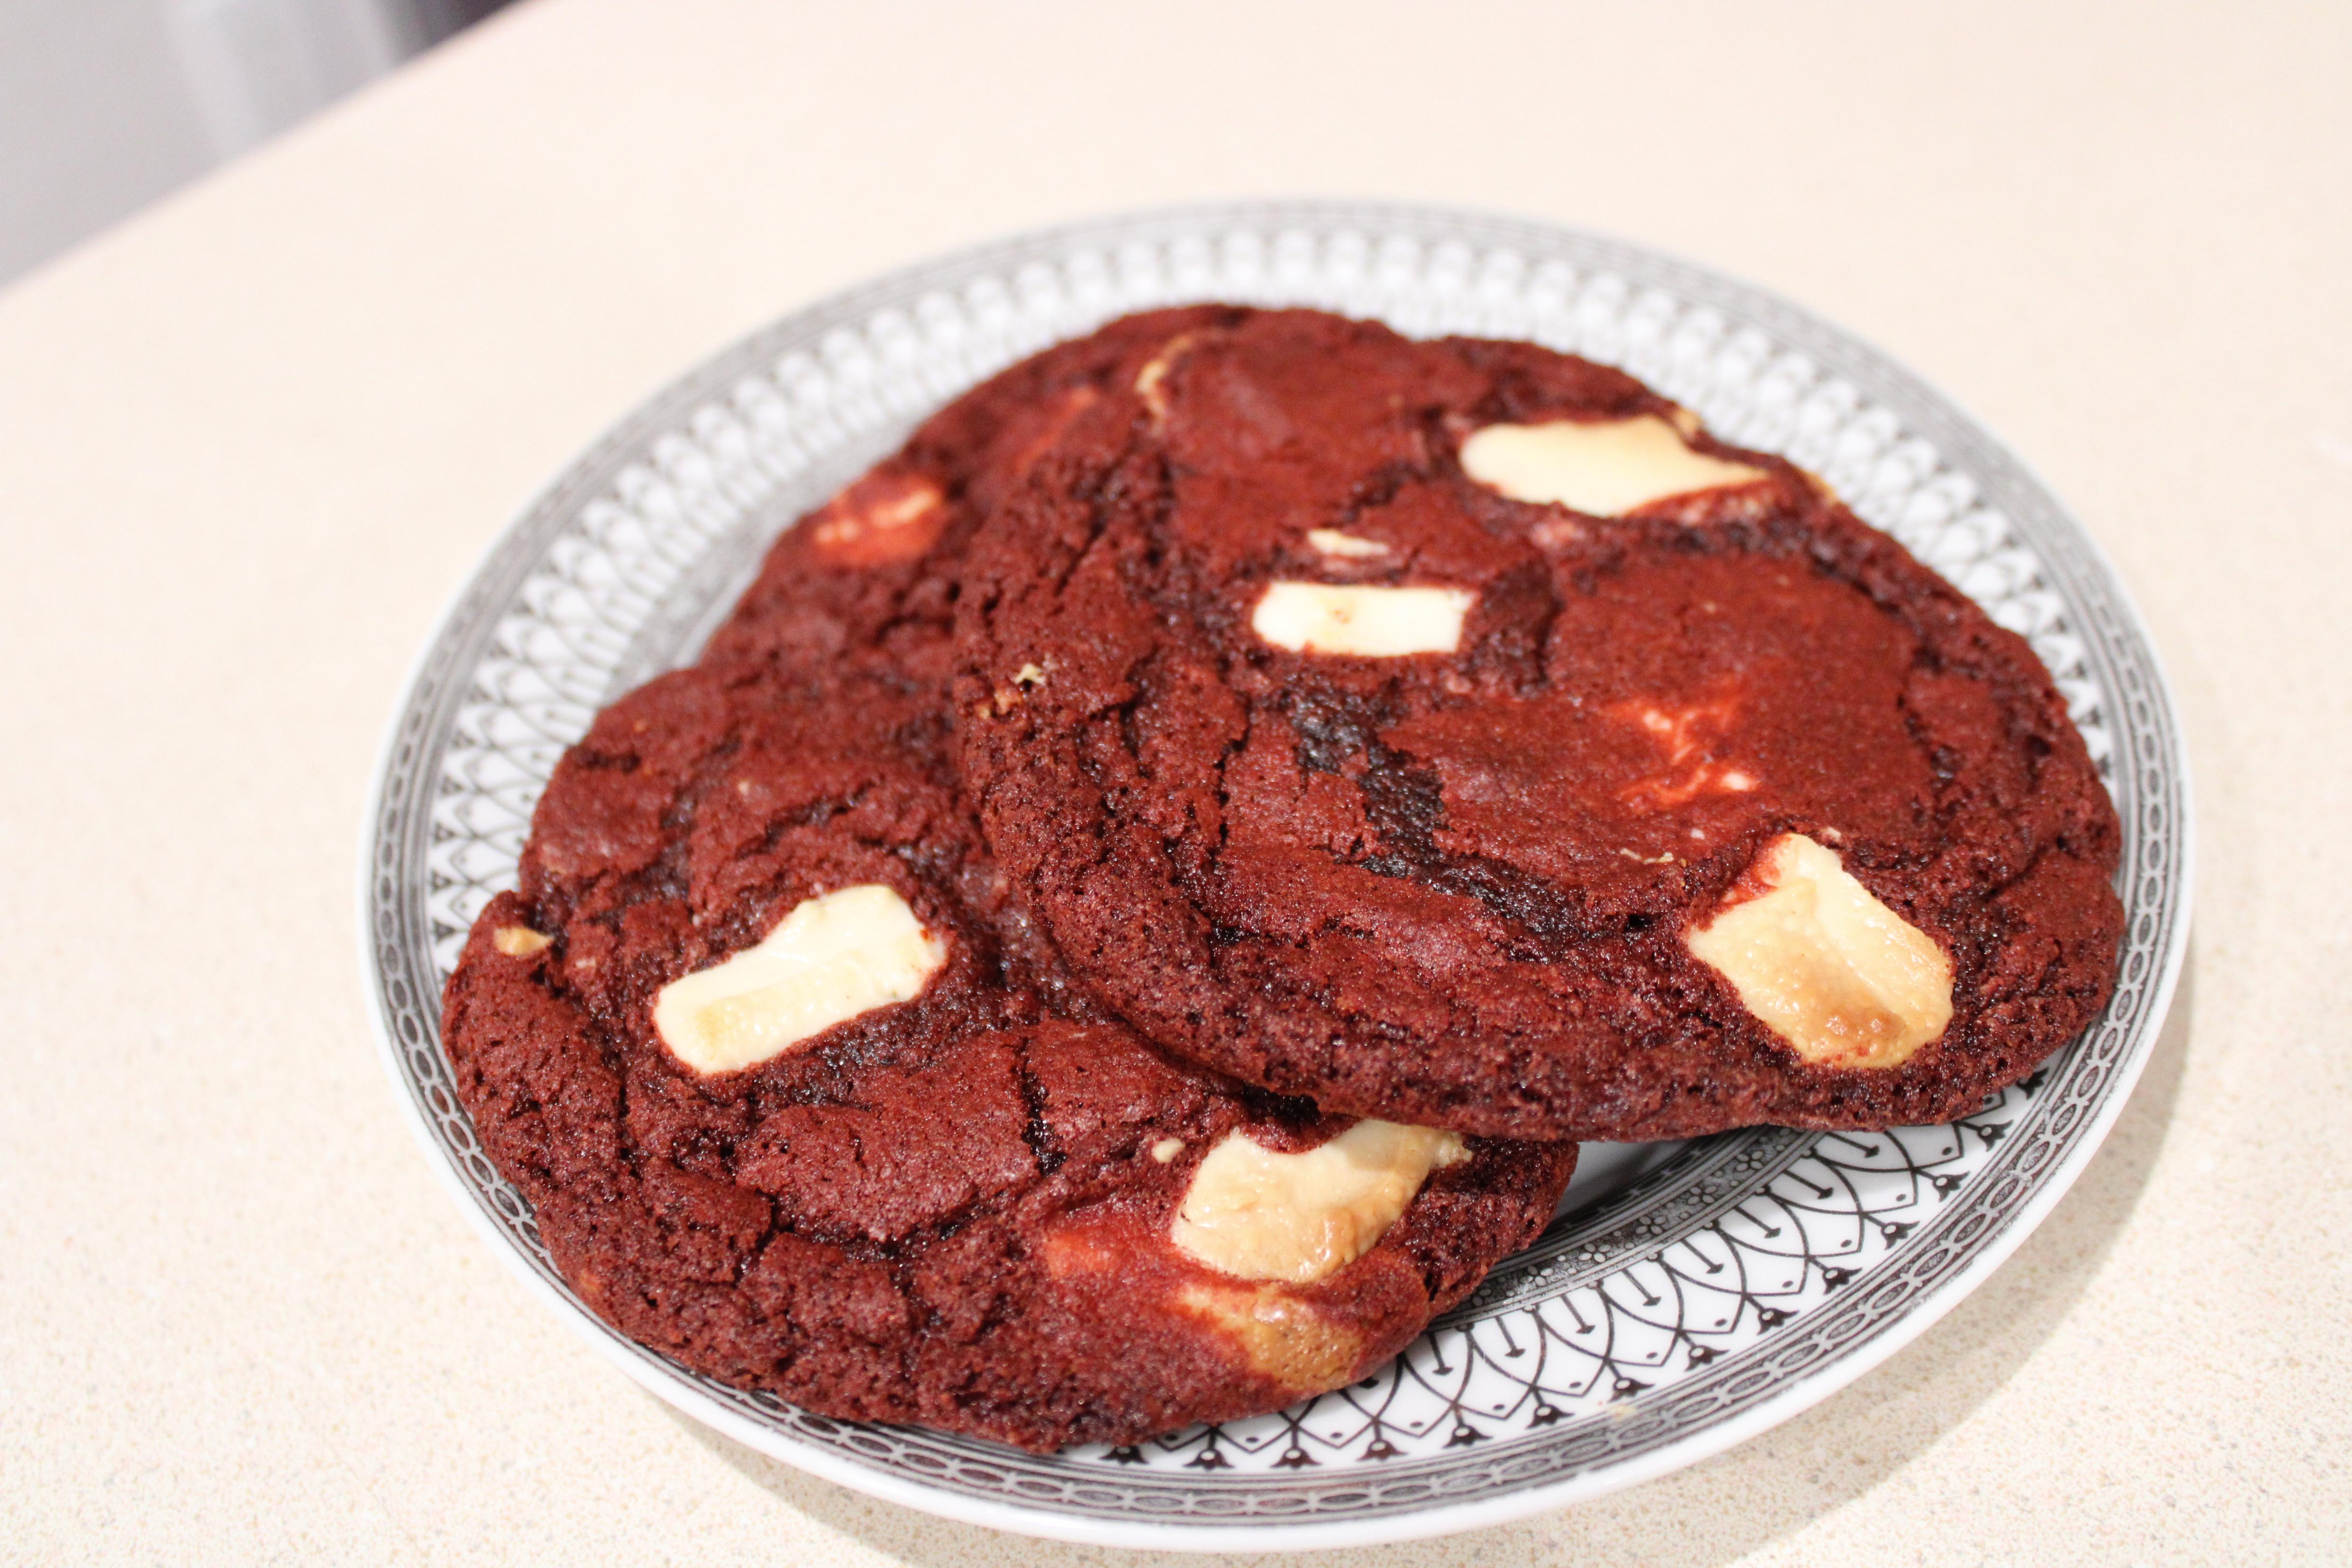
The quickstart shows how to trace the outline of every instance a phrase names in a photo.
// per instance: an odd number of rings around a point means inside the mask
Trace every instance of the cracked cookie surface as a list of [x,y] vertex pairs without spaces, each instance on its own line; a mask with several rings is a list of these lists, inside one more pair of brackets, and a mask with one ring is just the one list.
[[[1237,1135],[1273,1155],[1306,1154],[1362,1124],[1167,1059],[1066,984],[988,856],[952,767],[945,692],[952,558],[1059,398],[1087,400],[1095,365],[1117,360],[1117,336],[1043,355],[940,415],[898,454],[789,532],[700,667],[663,677],[613,704],[561,762],[537,809],[519,881],[481,914],[446,995],[444,1037],[458,1090],[490,1157],[530,1201],[551,1255],[581,1298],[625,1333],[698,1371],[841,1417],[919,1423],[1045,1450],[1078,1441],[1130,1442],[1165,1429],[1270,1409],[1370,1372],[1546,1225],[1574,1163],[1574,1146],[1475,1140],[1412,1173],[1411,1196],[1311,1279],[1244,1277],[1211,1267],[1176,1243],[1176,1222],[1203,1163]],[[706,1071],[664,1035],[657,1003],[687,976],[712,974],[847,889],[911,915],[927,937],[913,994],[813,1030],[779,1032],[740,1070]],[[848,942],[836,921],[793,985]],[[1334,1214],[1360,1221],[1362,1195],[1338,1194]],[[707,1005],[756,1017],[760,1009],[724,994]]]
[[[975,533],[960,584],[956,717],[964,771],[997,857],[1081,986],[1160,1045],[1250,1081],[1346,1110],[1496,1135],[1630,1140],[1688,1136],[1753,1123],[1862,1128],[1948,1120],[2027,1072],[2095,1017],[2111,988],[2120,925],[2117,820],[2063,702],[2028,647],[1786,462],[1714,442],[1688,416],[1622,374],[1522,343],[1407,341],[1381,327],[1311,312],[1234,311],[1139,343]],[[1733,943],[1703,940],[1801,839],[1830,858],[1823,881],[1790,885]],[[1837,945],[1809,912],[1834,879],[1862,934]]]

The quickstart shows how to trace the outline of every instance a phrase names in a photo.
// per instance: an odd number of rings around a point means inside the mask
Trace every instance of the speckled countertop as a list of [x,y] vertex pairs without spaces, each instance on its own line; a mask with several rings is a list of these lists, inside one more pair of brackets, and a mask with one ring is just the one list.
[[1813,1411],[1711,1462],[1563,1513],[1354,1559],[1429,1564],[2320,1562],[2352,1554],[2352,1183],[2344,1174],[2352,991],[2352,13],[2338,5],[1925,8],[1334,5],[837,6],[745,0],[559,0],[524,6],[0,295],[0,1557],[13,1561],[991,1563],[1139,1561],[950,1525],[803,1478],[689,1425],[612,1373],[521,1289],[465,1226],[414,1146],[377,1068],[353,958],[352,866],[374,747],[408,663],[475,557],[549,474],[655,386],[757,323],[871,272],[1021,226],[1173,200],[1293,193],[1393,196],[1512,210],[1628,236],[1780,290],[1871,339],[1975,408],[2072,502],[2139,600],[2180,699],[2197,777],[2201,870],[2189,973],[2147,1075],[2081,1184],[2008,1266],[1913,1347]]

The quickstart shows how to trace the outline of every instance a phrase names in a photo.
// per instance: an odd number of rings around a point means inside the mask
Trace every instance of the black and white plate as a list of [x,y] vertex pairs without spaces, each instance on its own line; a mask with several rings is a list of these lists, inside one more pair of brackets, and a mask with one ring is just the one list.
[[[2011,454],[1919,379],[1844,333],[1775,298],[1636,247],[1528,222],[1417,208],[1289,202],[1146,214],[1036,233],[915,267],[793,313],[664,390],[580,458],[498,541],[425,649],[387,742],[363,845],[362,940],[387,1068],[432,1161],[474,1222],[541,1297],[644,1387],[744,1444],[847,1486],[947,1516],[1034,1534],[1110,1544],[1231,1550],[1339,1545],[1448,1532],[1557,1506],[1693,1462],[1788,1417],[1854,1379],[1922,1331],[2011,1253],[2084,1166],[2148,1057],[2184,954],[2190,864],[2188,778],[2174,710],[2140,621],[2083,530]],[[693,1374],[604,1328],[552,1269],[528,1206],[490,1165],[452,1091],[437,1034],[440,992],[475,913],[511,880],[534,801],[558,757],[604,702],[695,654],[776,531],[901,440],[919,417],[1019,357],[1131,310],[1202,300],[1311,305],[1384,320],[1406,333],[1518,337],[1622,366],[1696,410],[1727,440],[1787,454],[2032,643],[2065,694],[2122,813],[2127,937],[2115,998],[2099,1023],[2031,1079],[1952,1125],[1864,1134],[1748,1131],[1675,1146],[1596,1148],[1552,1228],[1378,1376],[1275,1415],[1042,1458],[971,1439],[832,1420]]]

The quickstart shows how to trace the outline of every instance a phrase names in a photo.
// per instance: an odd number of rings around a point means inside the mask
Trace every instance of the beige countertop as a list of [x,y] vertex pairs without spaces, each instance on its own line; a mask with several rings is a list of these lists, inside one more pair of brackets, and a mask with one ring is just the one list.
[[803,1478],[667,1414],[532,1301],[462,1221],[411,1141],[378,1068],[354,961],[353,866],[375,746],[412,658],[478,554],[550,473],[656,385],[756,324],[874,271],[1026,225],[1176,200],[1279,193],[1391,196],[1494,207],[1625,235],[1781,291],[1873,340],[1977,410],[2073,503],[2138,599],[2179,697],[2196,772],[2201,863],[2189,972],[2147,1077],[2074,1193],[1992,1280],[1906,1352],[1813,1411],[1715,1460],[1581,1507],[1447,1541],[1354,1554],[1378,1563],[2315,1562],[2352,1554],[2352,1189],[2343,1155],[2352,1097],[2352,10],[2341,5],[1906,8],[1226,4],[897,8],[734,0],[556,0],[523,7],[0,295],[0,1559],[32,1560],[1055,1563],[1133,1560],[950,1525]]

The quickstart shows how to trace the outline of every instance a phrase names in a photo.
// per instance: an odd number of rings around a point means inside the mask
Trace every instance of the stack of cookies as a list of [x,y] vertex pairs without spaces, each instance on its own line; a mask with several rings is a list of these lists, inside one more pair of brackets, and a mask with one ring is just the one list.
[[1951,1119],[2029,1072],[2105,1005],[2120,934],[2117,820],[2063,702],[2028,647],[1788,462],[1716,441],[1686,413],[1619,372],[1517,342],[1427,341],[1319,313],[1205,306],[1131,317],[1020,363],[936,415],[904,447],[786,532],[702,659],[617,701],[556,769],[511,892],[484,910],[447,992],[445,1039],[468,1112],[579,1295],[622,1331],[704,1373],[843,1417],[915,1422],[1043,1450],[1236,1417],[1362,1378],[1547,1225],[1584,1141],[1683,1138],[1759,1123],[1860,1129]]

